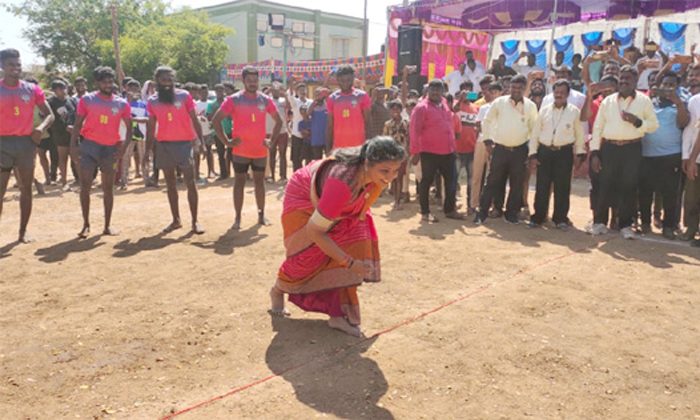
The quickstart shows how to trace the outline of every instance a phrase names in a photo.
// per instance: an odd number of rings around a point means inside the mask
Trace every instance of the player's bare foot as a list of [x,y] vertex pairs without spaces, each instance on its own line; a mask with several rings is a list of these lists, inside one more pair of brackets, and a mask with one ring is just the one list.
[[278,316],[290,316],[291,314],[289,310],[285,307],[284,300],[284,294],[275,287],[270,288],[271,308],[271,314]]
[[232,227],[232,229],[236,230],[240,230],[241,228],[241,219],[239,218],[237,218],[234,223]]
[[195,234],[201,235],[199,234],[204,234],[205,232],[204,228],[197,222],[192,223],[192,227],[191,231]]
[[258,224],[264,226],[271,226],[271,222],[263,215],[265,214],[259,214],[258,217]]
[[102,233],[103,235],[112,236],[117,236],[118,234],[118,233],[114,228],[110,227],[105,227]]
[[40,183],[36,180],[34,180],[34,183],[37,190],[37,193],[40,195],[45,195],[45,190],[44,185]]
[[90,233],[90,229],[89,225],[85,225],[82,229],[78,234],[78,237],[84,239],[88,237]]
[[63,192],[70,192],[71,190],[71,186],[69,184],[65,184],[65,186],[64,184],[61,190]]
[[182,227],[182,224],[179,222],[181,221],[173,221],[172,223],[165,228],[163,230],[164,233],[168,233],[178,229]]
[[18,240],[20,243],[27,244],[31,243],[35,241],[34,238],[31,237],[26,234],[26,232],[24,233],[20,233]]
[[340,330],[348,334],[358,337],[362,337],[363,333],[359,327],[351,325],[345,318],[341,317],[331,317],[328,321],[329,327]]

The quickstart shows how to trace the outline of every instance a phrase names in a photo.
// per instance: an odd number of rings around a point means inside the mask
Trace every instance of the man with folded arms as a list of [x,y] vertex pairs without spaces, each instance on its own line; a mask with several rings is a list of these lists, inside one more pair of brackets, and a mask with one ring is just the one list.
[[576,167],[580,166],[586,156],[584,135],[579,110],[576,106],[567,102],[571,88],[569,81],[561,79],[553,84],[554,103],[549,104],[540,109],[538,121],[535,126],[529,146],[530,153],[529,164],[532,171],[537,170],[537,180],[535,200],[535,213],[531,218],[529,227],[539,227],[547,217],[551,185],[554,184],[554,212],[552,218],[553,223],[561,230],[568,230],[571,224],[568,215],[570,204],[570,199],[572,168],[574,161],[574,151],[576,155]]
[[619,92],[608,96],[601,104],[596,119],[590,144],[591,156],[591,169],[600,175],[600,193],[591,234],[596,235],[607,233],[608,210],[613,198],[619,199],[619,223],[622,236],[626,239],[634,239],[637,235],[631,228],[637,212],[637,190],[639,179],[639,170],[642,159],[642,147],[641,140],[645,133],[654,133],[658,127],[658,120],[651,100],[648,96],[636,92],[638,73],[634,67],[626,65],[620,69]]

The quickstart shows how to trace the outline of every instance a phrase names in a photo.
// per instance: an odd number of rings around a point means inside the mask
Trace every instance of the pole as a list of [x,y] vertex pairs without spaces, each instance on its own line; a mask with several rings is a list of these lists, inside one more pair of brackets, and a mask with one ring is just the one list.
[[[557,22],[558,14],[558,6],[559,0],[555,0],[554,4],[554,8],[551,20],[552,20],[552,27],[549,46],[548,49],[548,53],[547,62],[550,63],[552,62],[552,55],[554,47],[555,30]],[[547,73],[546,68],[545,70],[545,76]]]
[[363,57],[362,61],[363,65],[361,73],[363,79],[365,79],[366,65],[366,58],[368,54],[368,31],[367,8],[367,0],[364,0],[364,7],[363,30],[363,49],[362,51]]
[[114,3],[112,3],[111,8],[111,14],[112,28],[114,48],[116,65],[117,76],[120,90],[122,89],[122,86],[124,75],[121,63],[119,50],[118,29],[116,16],[116,7]]
[[287,86],[287,49],[288,47],[287,34],[283,34],[282,39],[283,37],[283,85],[286,92]]

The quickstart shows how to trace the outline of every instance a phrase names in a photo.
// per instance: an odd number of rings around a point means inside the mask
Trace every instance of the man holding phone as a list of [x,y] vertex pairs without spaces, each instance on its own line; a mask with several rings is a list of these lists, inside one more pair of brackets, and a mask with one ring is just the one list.
[[647,91],[650,89],[649,82],[649,76],[652,72],[660,70],[668,59],[662,56],[657,44],[652,41],[648,41],[645,46],[645,51],[646,55],[637,61],[636,66],[639,73],[639,77],[637,85],[637,90]]

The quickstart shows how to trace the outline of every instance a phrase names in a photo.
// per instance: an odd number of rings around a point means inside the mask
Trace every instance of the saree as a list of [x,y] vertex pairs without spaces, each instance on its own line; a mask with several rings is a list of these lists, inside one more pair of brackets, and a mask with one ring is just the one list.
[[382,188],[375,184],[369,184],[350,197],[349,202],[334,202],[340,211],[327,233],[332,240],[355,260],[364,262],[369,268],[369,274],[365,277],[342,267],[341,262],[332,259],[311,240],[306,230],[307,223],[318,207],[322,192],[338,187],[351,189],[359,175],[359,168],[346,166],[332,158],[315,161],[295,172],[288,182],[283,203],[282,221],[286,258],[279,270],[276,288],[289,295],[289,301],[306,311],[325,313],[332,317],[345,317],[351,325],[359,325],[361,320],[357,288],[364,282],[380,282],[380,272],[378,238],[369,209],[379,196]]

